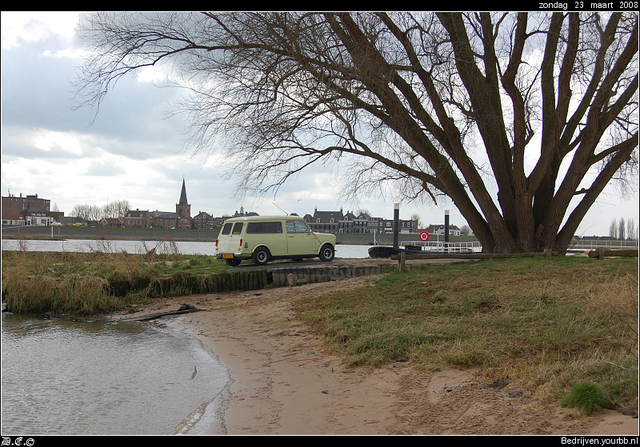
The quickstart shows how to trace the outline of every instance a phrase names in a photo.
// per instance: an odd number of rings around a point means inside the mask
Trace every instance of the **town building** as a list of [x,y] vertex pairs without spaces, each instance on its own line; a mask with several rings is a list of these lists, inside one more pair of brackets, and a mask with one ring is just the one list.
[[21,192],[18,197],[10,193],[6,197],[2,196],[2,213],[15,215],[20,214],[24,211],[50,212],[50,199],[39,198],[37,194],[23,196]]
[[191,206],[188,202],[187,197],[185,180],[183,179],[181,192],[179,201],[176,205],[176,212],[165,211],[133,210],[129,210],[124,217],[124,227],[131,228],[151,228],[180,229],[190,229],[194,226],[190,214],[191,210]]
[[151,224],[151,213],[147,210],[141,210],[138,209],[134,210],[130,210],[125,214],[123,223],[125,228],[149,228]]
[[316,207],[313,216],[308,214],[303,217],[312,231],[320,233],[338,233],[340,228],[340,221],[344,220],[343,210],[337,211],[318,211]]
[[[358,234],[365,233],[392,233],[394,230],[394,220],[385,219],[371,216],[366,213],[361,213],[357,215],[353,212],[347,211],[339,222],[339,233],[354,233]],[[417,228],[418,222],[414,220],[407,220],[399,219],[399,234],[413,234],[417,233]]]
[[50,199],[39,198],[37,194],[24,196],[21,192],[18,197],[10,193],[6,196],[2,197],[2,225],[48,226],[54,223],[62,213],[50,211]]
[[[436,225],[430,224],[426,231],[431,235],[445,235],[445,224]],[[449,236],[460,236],[461,232],[460,228],[455,225],[449,225]]]
[[193,217],[192,222],[193,220],[193,229],[204,230],[211,230],[217,228],[216,219],[209,213],[200,211],[197,215]]

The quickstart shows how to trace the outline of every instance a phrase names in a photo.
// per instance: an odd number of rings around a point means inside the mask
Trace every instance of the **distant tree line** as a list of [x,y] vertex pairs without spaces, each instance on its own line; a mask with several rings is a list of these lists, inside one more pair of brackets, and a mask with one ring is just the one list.
[[618,222],[615,218],[612,220],[610,225],[609,232],[609,236],[615,239],[623,240],[627,239],[636,240],[638,239],[638,228],[636,227],[634,219],[632,218],[625,222],[625,218],[620,218]]
[[131,209],[130,204],[127,200],[118,200],[106,204],[102,206],[96,205],[79,204],[75,205],[71,213],[71,216],[92,221],[99,220],[105,218],[117,218],[115,217],[123,216]]

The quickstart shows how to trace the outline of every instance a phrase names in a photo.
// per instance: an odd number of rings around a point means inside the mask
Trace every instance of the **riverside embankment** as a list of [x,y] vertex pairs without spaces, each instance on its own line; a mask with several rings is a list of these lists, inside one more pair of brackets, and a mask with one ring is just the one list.
[[[111,314],[115,319],[175,310],[182,304],[190,304],[202,310],[177,317],[180,327],[198,337],[230,370],[234,382],[220,414],[224,414],[223,434],[240,434],[637,434],[637,425],[631,417],[618,414],[580,416],[577,409],[557,407],[559,397],[570,392],[574,383],[591,381],[608,392],[606,405],[621,410],[637,407],[637,337],[628,337],[628,329],[637,327],[637,259],[596,260],[583,256],[548,259],[521,258],[466,262],[459,265],[411,269],[407,272],[353,277],[340,281],[301,284],[295,287],[268,287],[260,290],[195,294],[192,290],[177,291]],[[226,265],[209,256],[108,253],[60,253],[64,259],[55,259],[51,253],[3,252],[3,274],[22,281],[13,288],[28,297],[38,294],[29,287],[43,283],[43,293],[52,291],[52,275],[84,304],[83,280],[93,277],[89,271],[102,272],[105,279],[144,273],[149,267],[153,277],[191,278],[222,273],[211,269]],[[345,267],[354,273],[357,265],[397,265],[393,260],[362,259],[335,261],[327,265]],[[8,255],[17,257],[24,270],[9,271]],[[238,274],[257,270],[251,264],[238,266]],[[287,268],[293,263],[272,263],[267,269]],[[118,266],[108,267],[109,258],[119,260]],[[36,262],[27,269],[25,259],[30,257]],[[307,261],[300,265],[312,268],[314,261]]]
[[[75,239],[101,239],[124,240],[144,240],[148,241],[157,240],[193,241],[214,242],[218,235],[218,230],[186,230],[148,229],[62,226],[63,227],[50,227],[2,226],[2,238],[46,238]],[[337,233],[337,244],[347,244],[374,245],[374,234]],[[393,234],[375,234],[375,242],[382,245],[393,245]],[[398,237],[403,241],[412,241],[419,242],[419,234],[403,234]],[[453,241],[459,242],[476,241],[476,237],[452,237]]]

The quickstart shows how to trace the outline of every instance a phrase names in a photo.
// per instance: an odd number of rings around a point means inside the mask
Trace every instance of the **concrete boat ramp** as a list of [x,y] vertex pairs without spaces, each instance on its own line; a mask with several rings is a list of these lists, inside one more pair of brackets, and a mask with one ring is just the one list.
[[[374,275],[392,272],[398,269],[398,261],[388,258],[377,258],[375,259],[339,259],[326,263],[314,260],[298,262],[276,262],[261,266],[256,266],[250,264],[229,268],[229,273],[244,272],[260,272],[267,273],[270,284],[274,287],[292,286],[312,283],[333,281],[355,277]],[[467,259],[416,259],[405,261],[406,265],[432,264],[434,265],[467,262],[472,261]]]

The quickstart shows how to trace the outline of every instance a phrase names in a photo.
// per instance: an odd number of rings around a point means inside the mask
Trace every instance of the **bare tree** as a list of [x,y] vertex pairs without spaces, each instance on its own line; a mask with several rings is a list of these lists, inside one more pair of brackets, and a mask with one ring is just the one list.
[[104,205],[102,212],[102,217],[107,218],[114,218],[124,216],[130,208],[130,203],[126,200],[116,200]]
[[103,209],[99,206],[95,205],[81,204],[76,204],[71,212],[71,216],[72,216],[87,220],[92,220],[92,221],[101,219],[103,216]]
[[80,103],[96,106],[121,77],[151,66],[165,65],[180,76],[172,81],[189,92],[178,111],[186,113],[192,130],[188,144],[194,151],[221,151],[242,169],[241,191],[271,192],[312,164],[339,165],[346,181],[342,189],[347,197],[370,193],[393,194],[395,200],[436,200],[445,195],[455,204],[482,244],[484,252],[540,251],[549,248],[564,252],[584,216],[612,179],[632,187],[637,170],[637,72],[638,16],[634,13],[225,13],[92,14],[85,17],[79,31],[89,54],[77,83]]
[[126,200],[118,200],[109,203],[103,206],[95,205],[86,205],[88,204],[80,205],[81,204],[75,205],[71,213],[72,216],[88,220],[99,220],[103,218],[110,218],[124,216],[130,208],[130,203]]
[[626,228],[625,219],[623,218],[621,218],[619,222],[618,235],[617,233],[618,239],[622,240],[626,239]]
[[637,240],[637,230],[635,224],[635,219],[631,218],[627,220],[627,238],[631,240]]
[[414,221],[416,221],[416,227],[418,228],[422,228],[422,224],[423,225],[421,217],[416,213],[411,216],[411,220]]
[[611,222],[609,230],[609,237],[616,239],[618,238],[618,227],[616,219],[613,219]]

